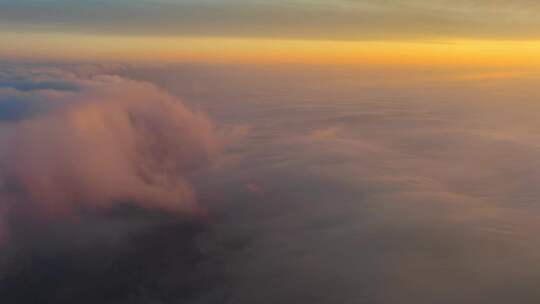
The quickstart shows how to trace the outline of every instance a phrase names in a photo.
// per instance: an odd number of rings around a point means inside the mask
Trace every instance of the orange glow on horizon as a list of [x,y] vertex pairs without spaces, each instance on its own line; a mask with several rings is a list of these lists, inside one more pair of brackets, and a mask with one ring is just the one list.
[[270,64],[274,63],[299,64],[339,64],[417,66],[441,65],[446,66],[480,66],[540,68],[540,41],[532,40],[501,41],[495,40],[451,40],[436,42],[412,41],[340,41],[251,39],[199,37],[141,37],[82,35],[37,33],[24,33],[0,32],[0,37],[4,42],[0,48],[0,55],[7,58],[27,60],[92,60],[162,62],[242,63]]

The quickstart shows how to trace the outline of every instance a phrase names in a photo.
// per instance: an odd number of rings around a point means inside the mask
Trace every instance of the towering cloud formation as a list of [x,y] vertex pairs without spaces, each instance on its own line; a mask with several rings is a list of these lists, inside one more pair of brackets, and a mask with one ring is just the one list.
[[196,212],[197,208],[188,176],[212,157],[217,149],[211,123],[204,115],[190,111],[178,100],[147,83],[133,81],[114,76],[100,76],[87,80],[76,80],[71,90],[46,89],[38,85],[39,89],[23,92],[14,88],[3,89],[0,93],[0,105],[5,106],[26,102],[28,109],[0,123],[0,221],[5,221],[13,214],[27,214],[50,217],[74,214],[79,210],[110,207],[118,203],[132,204],[145,208],[153,208],[173,212]]

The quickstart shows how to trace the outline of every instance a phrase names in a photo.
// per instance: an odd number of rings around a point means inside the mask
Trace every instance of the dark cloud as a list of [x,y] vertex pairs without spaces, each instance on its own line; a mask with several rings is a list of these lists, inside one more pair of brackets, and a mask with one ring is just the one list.
[[[44,301],[52,303],[142,303],[155,302],[174,303],[180,301],[203,299],[220,300],[225,296],[223,288],[217,284],[223,279],[220,261],[200,244],[212,236],[208,226],[196,220],[187,219],[181,220],[160,216],[149,222],[148,215],[140,212],[139,216],[123,209],[120,215],[88,216],[83,221],[76,224],[55,223],[46,227],[39,226],[41,231],[27,232],[23,226],[17,227],[17,237],[16,252],[0,270],[0,300],[10,303],[39,303]],[[150,223],[144,225],[132,223],[138,217]],[[103,230],[102,235],[95,231],[91,233],[87,230],[100,226]],[[115,238],[110,236],[116,232],[119,237]],[[118,233],[120,227],[127,231]]]
[[12,1],[6,0],[1,2],[0,18],[3,29],[15,31],[27,30],[34,31],[67,31],[105,34],[210,36],[336,39],[422,39],[455,37],[462,38],[529,38],[538,37],[538,16],[540,8],[535,1],[433,1],[417,0],[395,1],[356,1],[342,0],[329,2],[316,0],[270,1],[261,0],[253,1],[238,0],[232,1],[193,1],[189,0],[167,1],[152,0],[136,1],[74,1],[56,0],[42,1],[30,0]]
[[28,81],[22,81],[18,82],[0,82],[0,88],[12,88],[21,91],[48,90],[76,91],[78,88],[78,86],[72,83],[59,81],[44,81],[40,82]]

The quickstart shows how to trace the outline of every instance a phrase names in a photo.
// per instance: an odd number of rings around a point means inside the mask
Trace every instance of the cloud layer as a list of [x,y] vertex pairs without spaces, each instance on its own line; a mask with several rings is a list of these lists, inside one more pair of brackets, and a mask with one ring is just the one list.
[[[118,118],[122,112],[144,112],[145,122],[156,113],[140,104],[109,106],[93,100],[118,100],[113,96],[151,97],[164,96],[147,82],[157,83],[169,92],[195,100],[205,109],[228,142],[212,166],[195,175],[189,165],[178,178],[191,181],[201,204],[209,209],[202,222],[201,218],[179,219],[154,210],[157,205],[169,210],[188,212],[190,204],[171,209],[167,201],[147,203],[139,193],[111,191],[99,182],[87,183],[103,195],[88,194],[93,203],[65,205],[27,203],[18,205],[54,210],[41,212],[39,218],[48,225],[35,225],[35,218],[20,220],[17,214],[29,212],[9,210],[17,250],[0,270],[0,299],[7,303],[89,303],[119,304],[176,303],[387,303],[477,303],[481,304],[538,303],[540,298],[536,287],[540,274],[540,246],[536,240],[540,227],[538,203],[540,178],[538,105],[536,101],[538,76],[476,77],[498,71],[369,70],[363,69],[251,67],[170,66],[162,68],[134,67],[108,73],[123,77],[95,76],[92,68],[39,72],[34,82],[64,79],[76,85],[70,90],[6,89],[12,116],[3,122],[7,134],[23,134],[29,143],[51,159],[52,152],[33,135],[42,131],[63,149],[62,159],[95,159],[82,149],[70,154],[71,145],[59,139],[77,136],[76,146],[94,146],[94,141],[121,148],[112,151],[133,151],[127,143],[135,127]],[[118,196],[138,197],[141,209],[110,205]],[[156,126],[169,125],[167,117],[173,108],[152,103],[161,117]],[[66,191],[84,183],[53,176]],[[5,155],[25,160],[26,149],[3,149]],[[58,211],[79,217],[77,221],[49,220]],[[4,76],[4,83],[20,82],[37,72],[35,67],[23,77]],[[67,172],[82,172],[94,178],[94,168],[67,167]],[[117,152],[93,150],[100,158],[116,160]],[[35,159],[29,168],[53,168],[49,161]],[[115,126],[116,132],[106,136],[102,128],[78,126]],[[196,154],[176,161],[184,169],[184,159],[197,164],[199,159]],[[48,94],[55,102],[46,107],[36,107]],[[97,212],[73,212],[71,208],[109,211],[105,214]],[[28,101],[25,107],[13,107],[15,98]],[[203,142],[205,132],[192,132]],[[12,172],[18,167],[5,162]],[[144,138],[162,138],[153,134]]]
[[533,38],[539,36],[538,23],[539,5],[534,1],[478,1],[468,0],[454,1],[440,0],[362,1],[339,0],[330,2],[317,0],[272,1],[263,0],[251,1],[242,0],[226,1],[207,0],[203,1],[180,0],[168,1],[154,0],[124,1],[114,0],[106,2],[101,1],[29,0],[12,1],[0,0],[0,23],[5,30],[55,31],[67,31],[94,33],[109,33],[137,35],[260,37],[335,39],[373,39],[459,37],[478,38]]

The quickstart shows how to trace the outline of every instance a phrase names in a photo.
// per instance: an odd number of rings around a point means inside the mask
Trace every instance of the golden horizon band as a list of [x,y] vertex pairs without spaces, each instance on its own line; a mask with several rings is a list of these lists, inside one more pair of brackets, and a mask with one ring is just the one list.
[[11,59],[26,60],[86,60],[176,62],[269,64],[347,64],[403,66],[471,66],[540,68],[540,40],[471,40],[461,39],[415,40],[401,41],[397,40],[383,41],[298,40],[282,39],[204,37],[154,37],[53,33],[34,33],[0,32],[0,39],[3,43],[0,47],[0,56]]

